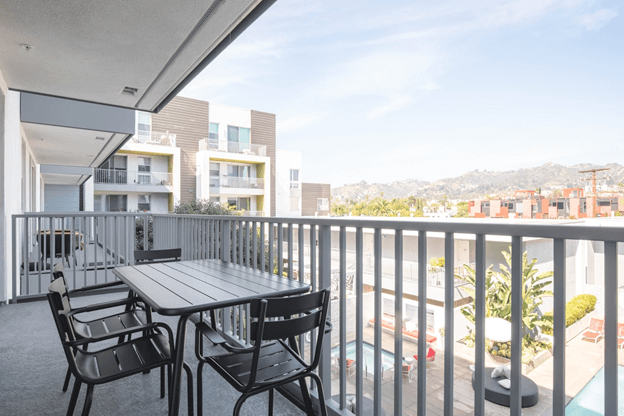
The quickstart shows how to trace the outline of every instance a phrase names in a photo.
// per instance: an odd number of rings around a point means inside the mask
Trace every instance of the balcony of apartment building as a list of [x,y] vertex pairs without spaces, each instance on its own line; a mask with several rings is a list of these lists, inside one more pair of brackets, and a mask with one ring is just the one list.
[[[624,365],[624,355],[618,356],[618,314],[604,311],[621,311],[622,279],[618,270],[623,224],[613,219],[584,225],[522,224],[479,221],[390,220],[375,218],[267,218],[232,216],[162,215],[125,213],[33,213],[14,216],[12,252],[18,261],[13,270],[13,300],[19,303],[0,308],[0,317],[11,324],[0,327],[0,344],[13,358],[2,365],[7,374],[17,374],[3,388],[9,414],[35,414],[41,406],[65,408],[68,398],[63,393],[40,395],[42,386],[60,390],[65,370],[62,354],[51,354],[55,334],[47,319],[31,319],[50,312],[41,299],[50,280],[50,264],[63,260],[71,289],[114,280],[113,269],[134,263],[133,250],[138,246],[156,249],[182,247],[182,260],[202,262],[213,259],[250,269],[270,270],[288,279],[309,281],[313,289],[332,288],[331,319],[334,328],[322,348],[319,373],[323,383],[330,415],[381,415],[470,414],[487,415],[512,414],[565,416],[565,404],[597,414],[614,415],[618,413],[618,366]],[[522,256],[526,242],[542,239],[554,274],[551,283],[554,315],[552,356],[532,371],[523,364],[523,309]],[[508,407],[492,402],[489,371],[503,361],[489,351],[491,331],[486,323],[486,276],[493,248],[489,241],[494,237],[511,245],[511,280],[510,363],[512,370]],[[597,343],[566,337],[565,309],[574,278],[574,252],[580,239],[602,247],[597,252],[603,277],[593,287],[603,293],[595,314],[604,321],[604,334]],[[217,311],[216,326],[233,342],[249,346],[249,309],[244,306]],[[203,414],[229,414],[236,394],[211,372],[205,373],[212,390],[204,393]],[[117,400],[106,405],[112,413],[121,413],[125,402],[142,403],[139,415],[159,412],[158,400],[146,400],[133,383],[116,383],[108,390]],[[472,298],[466,296],[455,275],[461,274],[461,243],[470,234],[470,257],[476,288]],[[282,414],[303,414],[298,386],[285,386],[274,399]],[[475,323],[470,325],[476,348],[469,348],[460,341],[466,325],[459,312],[466,302],[475,304]],[[521,408],[524,385],[530,382],[536,389],[533,406]],[[313,349],[312,338],[302,337],[297,341],[306,358]],[[447,261],[442,269],[430,265],[430,257],[442,255]],[[141,385],[158,385],[158,380],[146,374],[140,378]],[[247,406],[247,414],[255,414],[266,398]],[[102,295],[80,301],[80,305],[110,298]],[[45,239],[44,229],[63,237]],[[186,358],[193,369],[198,363],[189,353]],[[15,382],[30,373],[31,383]],[[28,348],[28,356],[16,352],[15,348]],[[136,231],[147,229],[139,225],[151,223],[148,233]],[[442,291],[442,298],[433,298],[436,288]],[[158,316],[175,326],[176,320]],[[431,313],[433,307],[441,308],[441,314]],[[194,341],[190,336],[186,348],[191,348]],[[41,248],[56,243],[51,251]],[[19,396],[30,400],[11,400]]]
[[[239,155],[247,155],[265,157],[267,156],[267,146],[249,143],[249,141],[239,141],[221,140],[215,137],[216,138],[205,138],[199,142],[199,151],[205,151],[234,154]],[[221,155],[224,157],[234,157],[232,156]]]
[[129,141],[125,144],[136,144],[141,145],[156,146],[177,147],[176,140],[176,134],[171,133],[167,132],[163,133],[162,132],[146,131],[139,131],[138,133],[131,137]]
[[222,176],[211,176],[209,180],[210,186],[210,193],[217,195],[265,195],[264,184],[264,178],[247,177],[228,175],[224,175]]
[[173,189],[173,174],[166,172],[136,171],[109,169],[94,169],[94,192],[130,192],[153,193],[170,193]]

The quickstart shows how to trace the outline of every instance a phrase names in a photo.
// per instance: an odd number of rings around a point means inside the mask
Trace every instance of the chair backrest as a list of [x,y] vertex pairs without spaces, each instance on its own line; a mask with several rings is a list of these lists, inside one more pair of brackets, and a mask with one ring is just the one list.
[[330,296],[330,289],[325,289],[319,291],[297,296],[281,298],[274,298],[252,301],[250,306],[251,326],[251,338],[254,342],[255,347],[252,366],[252,376],[249,383],[253,383],[257,366],[257,358],[260,352],[262,341],[284,340],[288,339],[291,345],[295,345],[295,337],[319,328],[317,337],[316,348],[311,364],[307,366],[308,371],[317,368],[321,353],[321,348],[324,335]]
[[595,318],[591,318],[589,328],[587,329],[600,333],[604,331],[604,320],[602,319]]
[[619,323],[618,326],[618,337],[623,338],[624,338],[624,323]]
[[148,263],[156,263],[165,262],[180,261],[181,259],[182,252],[181,248],[176,248],[172,249],[152,250],[135,250],[134,252],[135,264]]

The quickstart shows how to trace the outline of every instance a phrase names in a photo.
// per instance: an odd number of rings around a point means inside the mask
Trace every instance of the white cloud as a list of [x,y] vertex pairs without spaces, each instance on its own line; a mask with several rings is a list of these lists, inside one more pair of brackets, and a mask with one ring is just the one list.
[[602,8],[592,13],[583,15],[579,18],[578,23],[583,26],[589,31],[593,31],[598,30],[602,28],[607,25],[610,21],[618,15],[618,12],[615,10],[606,8]]
[[369,119],[377,119],[383,117],[392,112],[400,110],[408,106],[414,101],[412,97],[406,94],[390,97],[389,101],[386,102],[373,108],[367,115]]

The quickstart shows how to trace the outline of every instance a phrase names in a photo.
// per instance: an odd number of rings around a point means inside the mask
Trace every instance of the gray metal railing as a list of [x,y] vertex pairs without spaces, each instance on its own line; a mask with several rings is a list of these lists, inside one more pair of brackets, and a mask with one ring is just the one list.
[[[615,226],[516,224],[474,221],[450,221],[308,218],[272,218],[228,216],[105,214],[67,214],[62,221],[76,222],[74,217],[88,219],[79,232],[87,232],[89,221],[112,221],[111,217],[126,218],[126,222],[153,221],[153,248],[182,247],[183,259],[218,259],[257,269],[272,271],[291,279],[309,276],[312,290],[331,287],[335,260],[339,273],[338,293],[331,310],[334,332],[323,347],[319,372],[328,399],[335,393],[338,400],[327,400],[332,415],[345,414],[348,377],[345,359],[338,361],[336,386],[332,382],[332,343],[336,343],[339,357],[347,357],[347,341],[355,342],[355,362],[364,363],[365,316],[373,315],[372,344],[372,384],[365,384],[364,366],[355,366],[356,414],[361,414],[365,388],[369,390],[373,401],[373,415],[380,415],[388,402],[382,399],[383,384],[392,382],[393,415],[403,415],[404,396],[409,394],[401,371],[395,371],[392,380],[383,379],[382,354],[382,294],[388,291],[382,284],[384,252],[388,251],[394,260],[394,322],[402,322],[405,291],[402,266],[405,253],[417,256],[419,282],[428,275],[428,233],[443,233],[445,265],[444,304],[455,305],[455,237],[459,234],[474,235],[475,279],[475,348],[474,415],[485,414],[485,327],[486,236],[505,236],[511,240],[511,299],[511,415],[521,415],[520,389],[522,346],[522,269],[523,239],[542,238],[552,240],[554,309],[554,364],[552,394],[552,415],[565,416],[565,361],[566,241],[571,240],[595,241],[604,243],[604,311],[618,311],[618,243],[624,240],[623,228]],[[605,387],[604,415],[616,415],[618,403],[617,313],[605,313],[604,367]],[[454,368],[455,321],[454,308],[444,308],[445,339],[443,412],[445,416],[453,415],[455,377]],[[220,328],[242,344],[250,343],[246,323],[249,312],[246,305],[221,310],[218,316]],[[418,355],[415,414],[425,416],[427,409],[427,342],[425,336],[417,338]],[[33,222],[63,216],[45,214],[13,216],[13,251],[18,259],[22,243],[27,250],[31,243]],[[355,298],[347,298],[347,243],[355,248]],[[393,330],[395,370],[402,368],[404,348],[401,326]],[[365,252],[372,249],[374,284],[368,294],[364,292]],[[418,302],[418,328],[427,328],[427,302]],[[404,252],[404,236],[417,233],[416,253]],[[301,350],[306,357],[314,348],[312,335],[310,342],[304,336],[299,340]],[[108,239],[102,246],[110,248],[112,235],[93,227],[98,236],[93,241]],[[418,284],[418,299],[427,299],[428,284]],[[383,244],[382,233],[387,236],[393,234],[393,245]],[[332,258],[332,245],[338,246],[338,260]],[[22,275],[14,265],[14,276],[17,282]],[[347,315],[350,308],[355,310],[353,323]],[[127,226],[119,232],[136,234]],[[15,224],[19,219],[26,222],[21,228]],[[314,248],[307,251],[294,248],[307,246]],[[52,224],[51,230],[67,226]],[[35,230],[45,229],[46,224],[38,225]],[[332,230],[339,235],[332,240]],[[72,223],[70,234],[77,228]]]
[[132,143],[145,144],[166,146],[177,147],[176,142],[176,135],[168,132],[163,133],[161,132],[151,132],[147,135],[146,132],[142,132],[131,137],[129,142]]
[[218,187],[239,188],[264,189],[264,179],[260,178],[240,177],[223,175],[225,176],[219,177],[210,177],[209,183],[210,187]]
[[205,138],[199,142],[199,151],[209,150],[214,151],[219,151],[223,152],[244,154],[262,156],[266,156],[267,146],[248,143],[243,143],[221,140]]
[[171,186],[173,183],[173,174],[166,172],[156,172],[134,171],[107,169],[94,169],[94,184],[118,185],[138,185],[151,186],[162,185]]

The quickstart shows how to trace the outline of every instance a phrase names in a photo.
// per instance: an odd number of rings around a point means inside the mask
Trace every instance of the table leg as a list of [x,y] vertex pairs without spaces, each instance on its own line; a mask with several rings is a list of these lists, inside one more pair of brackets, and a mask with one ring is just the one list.
[[180,398],[181,380],[184,360],[184,354],[186,335],[187,322],[191,315],[182,315],[179,320],[175,344],[175,358],[173,368],[173,377],[169,411],[169,416],[179,416]]

